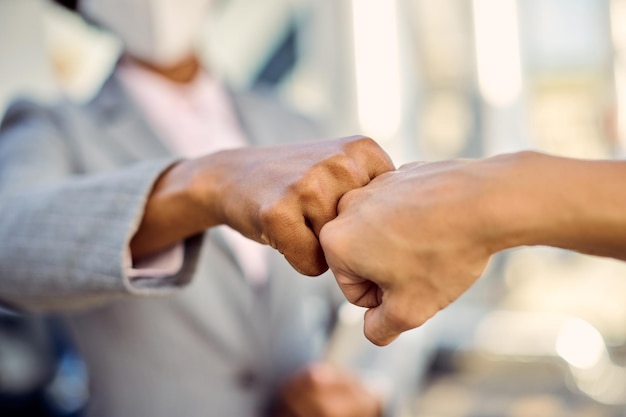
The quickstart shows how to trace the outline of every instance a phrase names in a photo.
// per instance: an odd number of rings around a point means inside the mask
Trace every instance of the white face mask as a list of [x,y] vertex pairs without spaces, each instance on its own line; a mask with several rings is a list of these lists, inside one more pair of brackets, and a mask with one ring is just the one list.
[[120,37],[126,50],[130,55],[153,64],[164,67],[175,65],[194,51],[195,45],[202,26],[206,19],[211,0],[80,0],[79,5],[80,12],[97,23],[110,30]]

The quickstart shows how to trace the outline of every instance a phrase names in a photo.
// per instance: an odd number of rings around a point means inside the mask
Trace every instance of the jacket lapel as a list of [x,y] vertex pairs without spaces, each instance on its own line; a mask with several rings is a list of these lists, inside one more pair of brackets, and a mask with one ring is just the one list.
[[116,142],[117,147],[125,152],[138,161],[161,158],[172,156],[172,153],[152,129],[141,112],[123,88],[113,73],[104,84],[100,93],[88,105],[91,109],[98,127],[106,138]]
[[[100,92],[88,105],[99,129],[106,140],[114,141],[118,151],[125,153],[129,159],[137,161],[169,157],[173,154],[150,126],[142,112],[137,107],[113,73],[105,82]],[[250,146],[268,146],[280,143],[277,133],[282,130],[276,124],[276,117],[263,107],[268,102],[252,93],[238,92],[228,89],[229,95],[240,126]],[[215,243],[234,264],[240,269],[232,248],[225,240],[219,229],[212,229],[209,234]]]
[[280,127],[276,125],[277,121],[275,115],[269,113],[267,110],[268,101],[250,92],[242,92],[227,88],[227,90],[231,98],[234,110],[240,125],[245,136],[251,146],[269,146],[281,143],[276,133],[282,131]]
[[[114,73],[104,84],[101,91],[89,105],[99,127],[103,133],[104,138],[115,142],[116,148],[127,155],[130,160],[139,161],[171,157],[173,153],[152,129],[142,112],[126,92]],[[208,234],[212,240],[228,259],[240,269],[232,248],[227,243],[218,228],[213,228]]]

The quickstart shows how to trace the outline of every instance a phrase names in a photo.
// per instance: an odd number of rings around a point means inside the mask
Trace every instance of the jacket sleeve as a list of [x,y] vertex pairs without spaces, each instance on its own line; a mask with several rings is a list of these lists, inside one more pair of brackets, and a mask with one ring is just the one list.
[[94,174],[78,173],[71,147],[63,137],[62,131],[51,110],[22,101],[9,109],[0,128],[0,303],[11,308],[40,311],[61,310],[86,307],[124,296],[165,293],[189,282],[195,265],[201,240],[200,236],[187,240],[183,267],[175,276],[132,283],[126,273],[124,254],[141,220],[146,201],[156,180],[175,160],[162,160],[137,164],[116,171]]

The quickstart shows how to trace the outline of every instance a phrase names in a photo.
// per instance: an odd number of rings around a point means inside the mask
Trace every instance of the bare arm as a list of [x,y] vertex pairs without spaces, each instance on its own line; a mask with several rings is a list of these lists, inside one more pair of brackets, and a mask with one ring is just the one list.
[[415,163],[381,176],[362,189],[349,192],[340,202],[338,218],[323,228],[321,239],[327,261],[346,297],[355,304],[371,308],[366,312],[365,334],[375,344],[388,344],[403,331],[418,326],[457,298],[480,277],[491,255],[504,249],[525,245],[547,245],[626,260],[626,188],[622,185],[626,174],[626,162],[578,160],[554,157],[532,152],[526,152],[479,160],[450,161],[427,164]]
[[[520,183],[509,190],[509,196],[519,208],[507,215],[506,210],[508,205],[504,200],[504,195],[494,202],[501,207],[496,211],[501,213],[498,228],[502,230],[500,240],[504,248],[526,245],[546,245],[573,250],[583,253],[626,260],[626,188],[623,184],[626,174],[626,161],[593,161],[562,158],[533,153],[528,153],[519,156],[517,175],[524,176],[514,182]],[[521,222],[516,222],[514,216],[521,216]],[[517,188],[519,196],[513,196]],[[524,201],[520,201],[524,196],[528,196]]]
[[317,275],[328,269],[317,237],[323,225],[336,217],[338,200],[348,191],[365,185],[378,175],[394,168],[389,158],[375,142],[362,136],[341,139],[267,148],[246,148],[221,152],[197,159],[180,162],[165,172],[157,182],[147,202],[143,218],[131,242],[133,256],[138,258],[217,225],[226,224],[253,240],[270,245],[281,252],[297,271],[310,275]]

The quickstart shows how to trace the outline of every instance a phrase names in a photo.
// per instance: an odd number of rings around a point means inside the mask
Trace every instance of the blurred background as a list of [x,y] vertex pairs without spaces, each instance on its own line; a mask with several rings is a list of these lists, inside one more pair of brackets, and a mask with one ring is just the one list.
[[[361,133],[374,137],[399,165],[407,161],[475,157],[526,149],[584,158],[622,157],[626,143],[626,0],[215,0],[216,14],[206,24],[206,35],[200,47],[208,66],[237,88],[267,87],[301,111],[327,124],[333,136]],[[481,283],[436,318],[435,358],[405,415],[425,417],[498,416],[562,417],[567,416],[609,417],[626,415],[626,264],[547,248],[523,248],[496,256]],[[121,51],[116,39],[85,24],[81,19],[46,0],[0,0],[0,116],[13,97],[26,95],[50,102],[63,95],[85,102],[98,90]],[[70,368],[57,369],[57,390],[74,405],[84,397],[62,394],[81,389],[75,378],[86,373],[70,354]],[[17,368],[5,338],[0,340],[0,393],[8,370],[22,376],[27,368]],[[58,385],[58,374],[65,369],[71,385]]]

